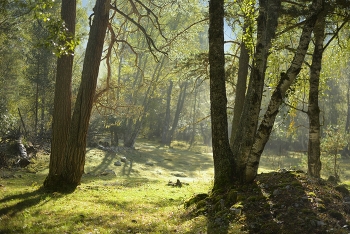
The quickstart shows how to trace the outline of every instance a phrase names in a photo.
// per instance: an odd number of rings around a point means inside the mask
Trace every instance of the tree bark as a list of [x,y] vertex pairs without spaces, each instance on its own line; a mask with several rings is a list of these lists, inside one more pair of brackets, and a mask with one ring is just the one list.
[[321,134],[320,127],[320,117],[319,119],[320,109],[318,104],[319,98],[319,91],[320,75],[322,63],[323,49],[324,51],[323,44],[325,36],[325,15],[321,14],[317,22],[316,23],[314,31],[315,45],[312,61],[310,69],[310,78],[309,83],[310,87],[309,96],[308,112],[307,112],[309,119],[309,133],[308,156],[308,171],[309,175],[316,178],[320,178],[321,164],[320,156],[321,152],[320,141]]
[[86,139],[93,102],[96,89],[98,75],[106,31],[109,20],[110,0],[97,0],[94,9],[94,19],[91,27],[84,60],[81,82],[72,118],[71,126],[69,134],[68,144],[66,149],[65,156],[66,164],[64,169],[62,178],[68,187],[69,186],[75,187],[80,184],[81,177],[84,171],[86,147]]
[[281,78],[277,86],[272,95],[267,109],[265,113],[254,140],[254,144],[252,147],[250,154],[249,159],[246,166],[245,181],[252,182],[256,177],[260,159],[262,153],[271,133],[274,123],[276,117],[283,100],[285,98],[286,92],[294,81],[299,73],[303,62],[311,39],[311,35],[321,7],[319,5],[319,0],[314,0],[312,6],[310,17],[308,19],[305,23],[301,34],[299,44],[291,65],[286,73],[281,74]]
[[224,45],[224,0],[210,0],[209,5],[209,53],[210,75],[210,91],[211,113],[212,135],[212,142],[214,166],[214,181],[213,190],[227,189],[233,185],[234,179],[234,164],[232,152],[229,145],[227,117],[227,102],[225,82],[225,68]]
[[264,0],[259,0],[259,15],[257,21],[257,44],[247,93],[242,114],[240,120],[239,129],[235,138],[235,142],[233,144],[233,152],[237,161],[237,170],[240,176],[239,180],[243,183],[247,182],[245,176],[246,167],[249,156],[254,143],[254,139],[257,129],[260,110],[266,70],[268,54],[271,47],[271,42],[274,37],[277,28],[279,12],[281,5],[281,1],[279,0],[272,1]]
[[[44,183],[45,188],[54,186],[59,179],[65,166],[64,163],[64,152],[66,147],[71,118],[71,90],[72,76],[73,60],[74,56],[70,54],[66,55],[62,55],[57,61],[57,68],[54,101],[52,132],[51,151],[49,169],[49,173]],[[75,35],[76,7],[76,0],[62,0],[61,15],[62,20],[64,20],[69,33],[73,36]]]
[[248,70],[249,66],[249,52],[243,40],[240,47],[241,48],[240,53],[239,61],[238,74],[236,89],[235,99],[235,103],[233,113],[232,126],[231,130],[230,145],[233,150],[233,148],[234,142],[237,131],[239,125],[239,121],[243,110],[246,92]]

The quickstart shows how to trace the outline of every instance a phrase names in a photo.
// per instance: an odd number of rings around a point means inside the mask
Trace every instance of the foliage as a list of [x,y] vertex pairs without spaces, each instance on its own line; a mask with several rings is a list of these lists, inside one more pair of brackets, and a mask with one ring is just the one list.
[[327,171],[329,174],[333,174],[333,176],[337,179],[335,180],[339,180],[340,174],[340,160],[341,156],[340,153],[345,147],[348,144],[349,136],[348,134],[344,134],[342,130],[337,126],[330,126],[325,130],[321,145],[322,149],[322,151],[326,153],[325,154],[322,158],[323,159],[322,163],[323,167],[323,170]]

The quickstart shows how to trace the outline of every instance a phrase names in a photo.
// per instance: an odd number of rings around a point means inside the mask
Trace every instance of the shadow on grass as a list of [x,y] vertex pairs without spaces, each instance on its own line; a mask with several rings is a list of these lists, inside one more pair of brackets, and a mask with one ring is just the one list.
[[[2,204],[0,210],[0,216],[4,215],[13,216],[22,211],[28,208],[36,205],[42,201],[44,197],[48,196],[47,195],[46,191],[42,188],[37,189],[37,190],[30,192],[7,196],[2,199],[0,199],[0,204]],[[19,200],[19,202],[9,206],[4,203],[9,202],[12,200]]]

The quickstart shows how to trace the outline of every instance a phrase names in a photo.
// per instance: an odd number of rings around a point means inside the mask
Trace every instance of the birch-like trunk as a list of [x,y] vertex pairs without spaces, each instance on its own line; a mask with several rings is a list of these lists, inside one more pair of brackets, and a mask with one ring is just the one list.
[[298,47],[291,64],[287,72],[282,74],[279,82],[271,97],[268,107],[265,113],[262,121],[255,137],[254,144],[251,150],[247,163],[246,168],[245,179],[248,183],[254,180],[257,174],[260,158],[264,148],[268,140],[281,104],[286,94],[286,92],[294,81],[299,73],[307,51],[309,44],[311,40],[311,35],[319,13],[322,8],[321,0],[314,0],[311,7],[311,14],[308,18],[305,23],[301,34],[299,43]]
[[246,165],[250,152],[254,142],[254,138],[258,124],[258,121],[260,110],[266,70],[268,54],[271,47],[271,42],[274,37],[277,28],[279,12],[281,5],[281,1],[279,0],[272,1],[264,0],[259,0],[259,15],[257,21],[257,42],[248,89],[242,114],[240,120],[239,128],[233,146],[233,151],[235,158],[237,161],[237,172],[241,182],[245,182],[245,176]]
[[309,133],[308,156],[308,171],[309,175],[316,178],[320,178],[321,165],[320,154],[321,154],[320,143],[321,132],[320,129],[320,117],[319,119],[320,109],[318,104],[319,98],[319,91],[320,75],[322,63],[323,49],[324,51],[323,44],[325,36],[325,15],[321,14],[315,26],[314,34],[315,42],[315,46],[310,69],[310,78],[309,82],[310,88],[309,95],[308,112],[307,112],[309,119]]

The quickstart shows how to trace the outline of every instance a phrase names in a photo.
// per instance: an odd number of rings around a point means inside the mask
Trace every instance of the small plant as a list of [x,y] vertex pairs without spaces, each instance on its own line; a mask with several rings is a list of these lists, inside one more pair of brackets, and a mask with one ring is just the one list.
[[333,175],[338,182],[340,178],[340,169],[339,160],[341,156],[339,152],[347,145],[347,141],[348,137],[345,133],[342,133],[338,126],[331,126],[326,129],[325,134],[322,140],[321,147],[323,152],[326,152],[326,154],[322,159],[323,168],[330,174],[334,174]]

